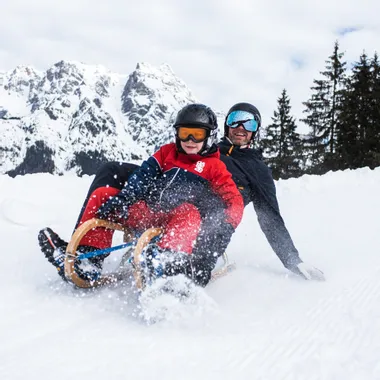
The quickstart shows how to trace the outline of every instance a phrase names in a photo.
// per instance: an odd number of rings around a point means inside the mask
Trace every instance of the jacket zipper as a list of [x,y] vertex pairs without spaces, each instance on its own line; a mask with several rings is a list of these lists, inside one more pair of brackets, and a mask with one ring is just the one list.
[[180,170],[180,168],[178,168],[176,173],[175,174],[172,179],[162,191],[161,191],[159,199],[159,203],[161,203],[161,200],[164,192],[172,183],[179,172]]

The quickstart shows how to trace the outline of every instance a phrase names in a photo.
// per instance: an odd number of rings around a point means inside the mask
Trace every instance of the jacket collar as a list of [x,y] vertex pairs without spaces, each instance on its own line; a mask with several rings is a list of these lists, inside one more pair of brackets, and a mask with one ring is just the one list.
[[225,136],[221,141],[220,143],[223,145],[228,146],[233,148],[231,149],[252,149],[253,147],[253,145],[252,144],[248,144],[240,146],[238,145],[234,145],[232,141],[229,138]]
[[194,162],[201,161],[207,158],[211,157],[220,158],[220,152],[218,148],[214,153],[208,154],[205,156],[204,156],[197,154],[188,155],[185,153],[179,152],[177,151],[178,156],[185,162]]

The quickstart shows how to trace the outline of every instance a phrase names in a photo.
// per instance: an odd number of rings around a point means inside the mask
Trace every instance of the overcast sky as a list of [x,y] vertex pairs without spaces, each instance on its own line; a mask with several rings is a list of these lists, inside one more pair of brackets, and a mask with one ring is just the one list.
[[[127,75],[135,69],[137,62],[147,62],[153,65],[168,63],[176,74],[186,83],[199,100],[220,111],[227,111],[230,106],[239,101],[253,102],[260,110],[265,124],[269,122],[282,89],[286,88],[291,99],[293,115],[298,119],[302,116],[302,101],[307,100],[313,80],[318,78],[327,58],[332,53],[335,40],[339,41],[347,62],[357,61],[364,49],[371,58],[376,50],[380,53],[380,0],[374,0],[285,0],[109,0],[105,1],[81,0],[52,1],[48,0],[0,0],[0,71],[9,71],[19,64],[30,65],[43,71],[59,60],[74,60],[92,64],[101,64],[113,71]],[[300,133],[306,129],[300,125]]]

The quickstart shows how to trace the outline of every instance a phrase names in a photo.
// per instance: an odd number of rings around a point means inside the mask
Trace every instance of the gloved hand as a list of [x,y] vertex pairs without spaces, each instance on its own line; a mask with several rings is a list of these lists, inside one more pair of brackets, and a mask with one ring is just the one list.
[[292,272],[302,277],[307,280],[325,281],[325,277],[323,273],[323,272],[316,268],[303,262],[301,262],[296,266],[290,269]]
[[107,220],[116,222],[122,219],[127,219],[128,215],[128,206],[126,203],[125,198],[120,196],[116,195],[107,200],[105,203],[100,206],[96,213],[96,217]]

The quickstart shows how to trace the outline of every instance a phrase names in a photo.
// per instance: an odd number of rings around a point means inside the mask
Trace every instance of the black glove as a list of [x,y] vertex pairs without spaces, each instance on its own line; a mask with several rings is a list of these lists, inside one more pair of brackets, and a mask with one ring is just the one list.
[[225,252],[235,230],[231,224],[224,220],[217,225],[208,226],[204,224],[201,228],[203,228],[191,255],[191,266],[190,270],[193,275],[193,281],[198,285],[203,287],[207,285],[210,280],[212,271],[215,267],[218,259]]
[[208,262],[202,257],[198,257],[193,254],[187,254],[175,252],[170,255],[171,259],[166,262],[162,272],[167,276],[171,276],[179,274],[183,274],[190,279],[197,285],[204,287],[208,284],[211,278],[211,273],[215,265],[210,266]]
[[99,209],[97,210],[96,215],[98,218],[116,222],[122,219],[127,219],[128,215],[128,205],[124,197],[121,197],[117,195],[110,198],[105,203],[101,205]]
[[215,262],[205,261],[203,257],[198,257],[194,255],[189,255],[190,267],[189,275],[191,272],[191,277],[189,276],[193,281],[197,285],[204,287],[208,284],[211,278],[211,273],[215,266]]

